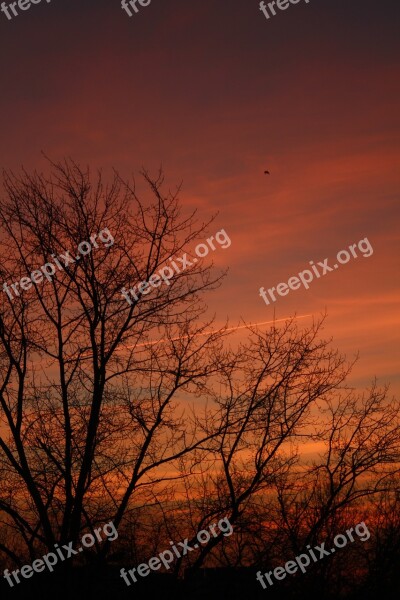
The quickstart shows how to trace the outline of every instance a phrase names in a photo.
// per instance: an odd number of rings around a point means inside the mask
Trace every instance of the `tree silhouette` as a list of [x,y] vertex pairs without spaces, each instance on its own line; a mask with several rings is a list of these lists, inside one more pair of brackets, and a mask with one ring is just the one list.
[[[374,383],[361,397],[345,381],[352,367],[322,336],[324,318],[300,328],[294,318],[264,331],[249,325],[245,341],[236,346],[228,343],[228,330],[208,318],[203,296],[220,285],[224,273],[215,272],[211,261],[200,261],[192,254],[196,242],[204,240],[212,220],[204,223],[181,208],[178,190],[166,193],[162,171],[154,178],[145,170],[140,176],[147,189],[139,194],[135,181],[125,182],[116,171],[109,180],[69,160],[50,164],[49,175],[4,173],[4,194],[0,201],[0,276],[4,284],[0,296],[0,509],[0,553],[9,564],[21,565],[27,556],[33,561],[57,543],[77,543],[85,530],[94,534],[98,525],[111,520],[121,533],[112,555],[122,564],[124,555],[142,561],[169,547],[169,540],[195,542],[198,531],[227,516],[234,527],[233,536],[214,535],[195,552],[175,561],[173,568],[176,577],[189,566],[192,572],[208,565],[276,567],[321,539],[329,540],[370,513],[382,530],[374,537],[375,551],[350,549],[359,573],[367,570],[373,556],[396,572],[395,561],[387,559],[392,549],[398,552],[398,522],[389,515],[398,504],[397,478],[400,455],[399,402]],[[337,557],[314,568],[317,575],[307,593],[344,594],[352,577],[344,557]],[[110,541],[97,539],[91,555],[102,561],[110,554]],[[142,284],[168,266],[172,275],[151,289]],[[63,255],[65,264],[34,277],[42,265],[54,265]],[[183,269],[170,269],[185,254],[190,262]],[[291,584],[301,598],[305,579]],[[90,242],[90,250],[81,252],[82,242]],[[371,498],[379,505],[375,512],[370,508]],[[303,455],[306,442],[312,457]]]
[[[202,335],[212,323],[197,324],[205,308],[200,295],[218,285],[222,275],[212,276],[211,266],[195,263],[149,293],[140,293],[129,305],[120,292],[147,280],[172,258],[183,254],[203,234],[208,224],[198,223],[195,214],[183,217],[175,194],[162,195],[163,174],[154,179],[142,172],[151,197],[141,202],[133,185],[123,181],[116,172],[108,184],[99,171],[94,178],[72,161],[52,165],[51,176],[4,173],[6,195],[0,203],[2,278],[8,285],[69,251],[74,255],[79,244],[107,227],[115,243],[100,244],[89,253],[23,292],[17,287],[14,299],[1,293],[0,356],[2,375],[0,390],[1,419],[0,458],[2,477],[1,508],[33,557],[37,544],[49,547],[60,541],[76,541],[82,528],[92,528],[107,516],[118,526],[133,494],[161,478],[169,463],[206,440],[174,403],[178,393],[195,394],[216,369],[220,332]],[[164,344],[146,344],[153,339],[164,338]],[[3,547],[11,559],[17,552]]]

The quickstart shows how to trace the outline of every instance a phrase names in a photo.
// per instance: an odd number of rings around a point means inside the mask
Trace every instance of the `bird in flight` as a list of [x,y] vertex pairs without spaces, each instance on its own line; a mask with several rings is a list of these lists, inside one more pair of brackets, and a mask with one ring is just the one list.
[[268,174],[269,176],[270,173],[267,169],[266,171],[265,169],[264,174]]

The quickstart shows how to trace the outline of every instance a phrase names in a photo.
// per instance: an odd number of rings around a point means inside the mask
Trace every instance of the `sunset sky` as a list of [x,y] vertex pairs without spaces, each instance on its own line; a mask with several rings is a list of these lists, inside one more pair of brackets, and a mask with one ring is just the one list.
[[[266,21],[255,0],[156,0],[129,19],[117,0],[44,0],[10,21],[0,13],[1,125],[1,166],[7,168],[46,169],[41,150],[56,161],[66,155],[92,167],[117,168],[123,176],[136,175],[142,166],[154,171],[162,164],[170,188],[183,181],[181,201],[188,210],[195,207],[204,221],[219,211],[210,233],[224,227],[232,241],[231,247],[211,254],[218,267],[230,269],[222,288],[209,296],[208,303],[218,322],[262,322],[291,315],[328,313],[325,334],[350,358],[359,350],[360,360],[351,377],[355,385],[363,387],[376,375],[381,383],[392,382],[392,392],[400,392],[399,240],[400,126],[399,28],[400,6],[398,0],[304,0]],[[366,237],[375,251],[367,258],[361,256],[311,284],[310,290],[299,289],[267,306],[259,296],[259,287],[271,288],[306,269],[310,260],[335,262],[335,254]]]

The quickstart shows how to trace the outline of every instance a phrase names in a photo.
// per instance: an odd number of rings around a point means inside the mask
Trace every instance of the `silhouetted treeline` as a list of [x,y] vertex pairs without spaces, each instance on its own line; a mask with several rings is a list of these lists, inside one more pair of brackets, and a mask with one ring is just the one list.
[[[39,586],[43,597],[119,594],[120,598],[159,592],[185,597],[239,595],[303,598],[364,597],[385,590],[386,598],[398,588],[399,525],[398,521],[400,445],[399,401],[374,382],[361,394],[347,383],[352,366],[322,335],[324,317],[305,327],[293,318],[263,330],[250,325],[241,344],[231,344],[230,330],[208,318],[204,298],[224,280],[211,263],[193,257],[193,245],[206,239],[209,224],[183,210],[178,190],[165,192],[162,172],[155,177],[142,173],[145,190],[113,173],[109,181],[69,160],[49,166],[49,174],[4,173],[4,192],[0,200],[0,400],[0,567],[12,570],[41,558],[58,544],[78,547],[83,535],[95,536],[94,546],[58,566],[54,574],[37,574],[11,589],[3,578],[4,595],[12,597]],[[264,591],[254,577],[254,570],[268,571],[292,559],[306,548],[331,539],[364,520],[373,534],[367,542],[357,541],[313,566],[306,574],[294,575]],[[170,540],[195,542],[197,532],[226,517],[235,529],[231,536],[217,535],[183,558],[177,558],[166,575],[155,574],[128,588],[119,576],[119,568],[136,566],[168,548]],[[191,264],[151,289],[144,284],[183,254]],[[119,531],[118,540],[96,538],[95,531],[110,520]],[[123,289],[140,290],[131,304],[124,299]],[[58,257],[75,256],[77,247],[82,254],[56,268]]]

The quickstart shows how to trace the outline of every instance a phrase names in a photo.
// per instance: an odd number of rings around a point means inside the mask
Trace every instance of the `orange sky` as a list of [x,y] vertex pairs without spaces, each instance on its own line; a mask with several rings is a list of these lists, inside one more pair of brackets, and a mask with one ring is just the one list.
[[[43,168],[42,150],[56,160],[65,154],[92,166],[117,167],[123,175],[163,164],[169,186],[183,180],[182,203],[188,208],[197,207],[205,220],[218,209],[216,228],[225,228],[233,242],[230,248],[211,254],[217,265],[231,269],[223,287],[208,298],[221,323],[228,316],[233,325],[242,317],[251,323],[288,315],[329,313],[325,334],[334,336],[336,346],[351,357],[360,349],[361,357],[352,379],[358,385],[364,385],[375,375],[399,392],[399,184],[400,180],[398,3],[390,0],[378,4],[369,0],[314,0],[307,5],[302,2],[266,22],[255,0],[190,0],[155,1],[130,20],[116,3],[54,0],[31,9],[12,21],[0,19],[2,91],[1,98],[2,141],[0,155],[3,167]],[[266,307],[258,294],[259,286],[273,287],[308,267],[309,261],[319,262],[367,236],[375,251],[371,257],[354,260],[322,278]]]

